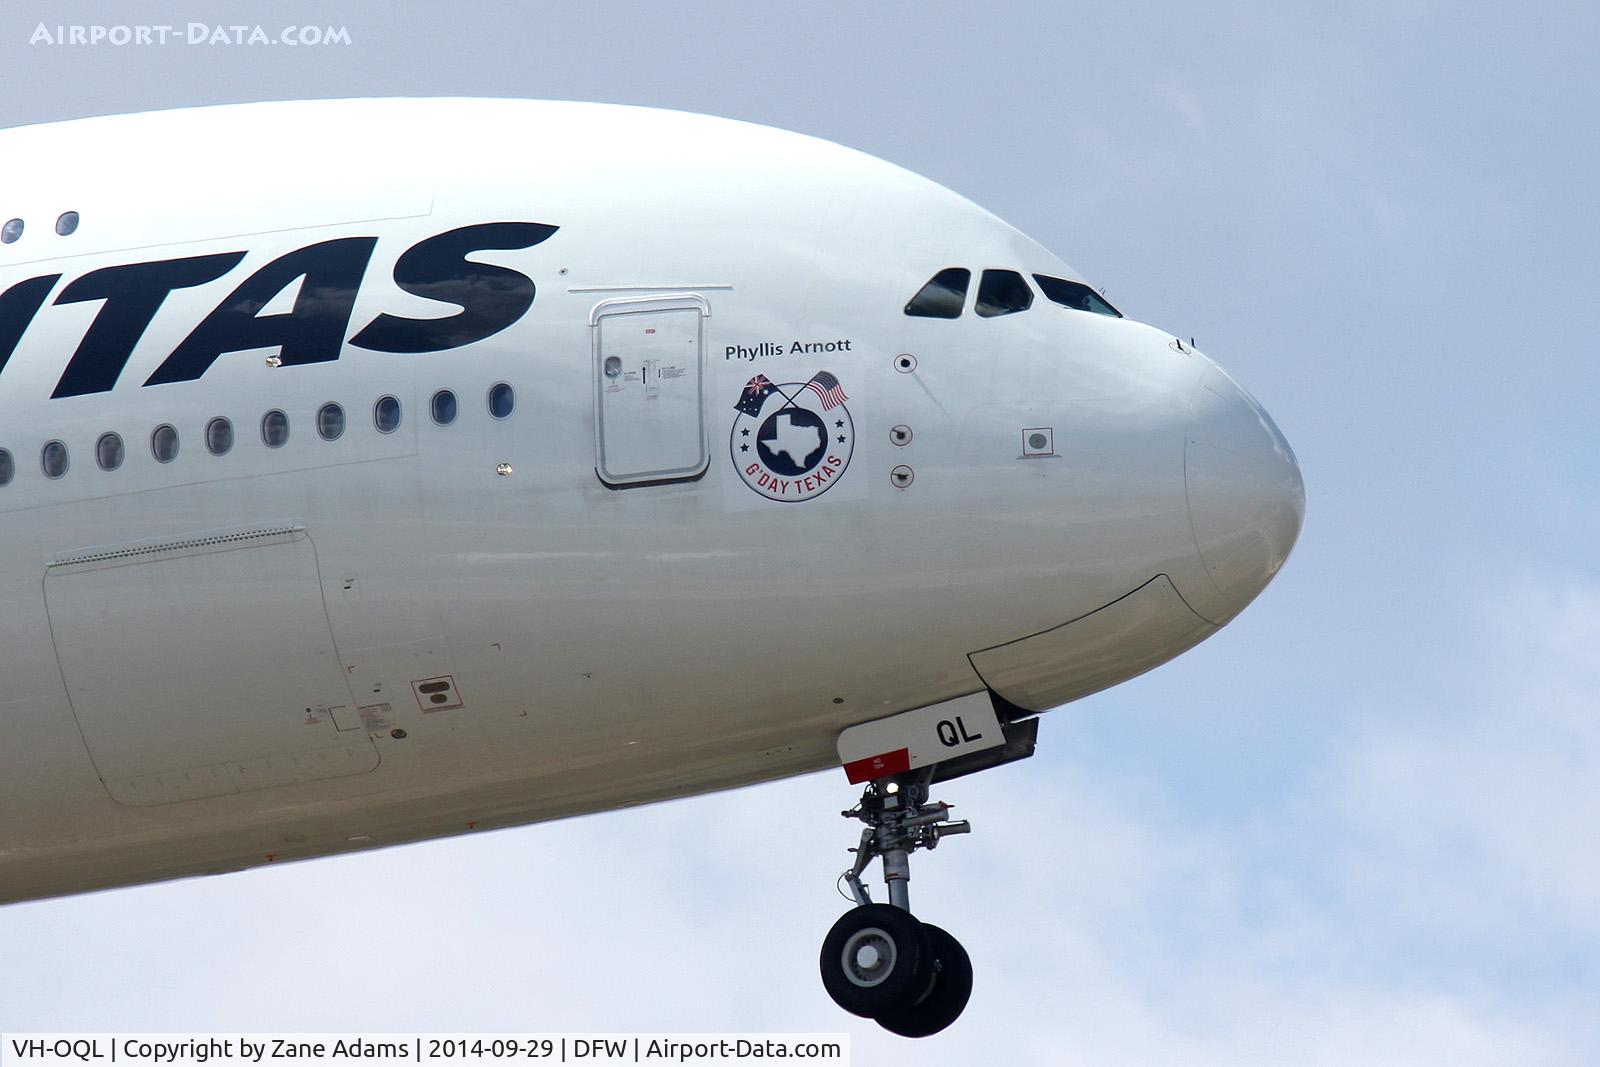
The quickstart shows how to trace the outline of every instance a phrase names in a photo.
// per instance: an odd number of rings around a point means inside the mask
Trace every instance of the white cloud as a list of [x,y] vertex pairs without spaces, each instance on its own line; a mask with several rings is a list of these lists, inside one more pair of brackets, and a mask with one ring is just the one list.
[[[1393,878],[1388,896],[1436,930],[1492,941],[1528,937],[1526,922],[1563,940],[1600,937],[1600,852],[1591,846],[1600,816],[1600,714],[1596,713],[1600,674],[1600,590],[1573,582],[1523,581],[1488,598],[1481,645],[1439,658],[1459,677],[1441,681],[1432,695],[1411,693],[1399,707],[1369,709],[1348,759],[1339,769],[1348,815],[1363,847],[1348,858],[1358,870],[1364,856],[1407,860],[1403,878]],[[1504,922],[1499,931],[1482,924],[1486,907],[1498,909]],[[1363,873],[1376,881],[1383,872],[1368,866]]]

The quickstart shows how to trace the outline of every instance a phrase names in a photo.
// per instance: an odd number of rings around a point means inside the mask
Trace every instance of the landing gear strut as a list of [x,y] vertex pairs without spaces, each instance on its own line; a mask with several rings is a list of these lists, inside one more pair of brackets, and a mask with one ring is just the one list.
[[[920,922],[911,914],[909,901],[910,855],[918,849],[933,849],[944,836],[971,832],[969,823],[948,821],[949,805],[928,801],[932,768],[870,781],[857,807],[840,814],[865,823],[853,867],[842,876],[858,906],[836,921],[824,941],[819,961],[823,985],[841,1009],[872,1019],[891,1032],[908,1037],[930,1036],[953,1024],[966,1006],[972,987],[972,967],[963,946],[941,928]],[[890,903],[873,903],[862,876],[874,859],[881,859]]]

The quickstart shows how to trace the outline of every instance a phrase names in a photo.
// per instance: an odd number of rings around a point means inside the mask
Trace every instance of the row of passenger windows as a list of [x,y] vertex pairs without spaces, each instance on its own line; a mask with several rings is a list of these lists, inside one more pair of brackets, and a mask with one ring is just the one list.
[[[0,225],[0,244],[11,244],[20,239],[25,229],[25,221],[21,218],[12,218]],[[69,236],[77,230],[81,217],[77,211],[67,211],[58,216],[55,226],[55,232],[61,236]]]
[[[219,415],[206,422],[203,434],[204,447],[212,456],[222,456],[232,451],[236,440],[233,421]],[[336,441],[345,435],[347,419],[344,407],[334,401],[322,405],[315,414],[315,430],[323,441]],[[102,471],[115,471],[123,465],[127,448],[120,433],[105,432],[96,441],[94,451],[95,463]],[[166,465],[179,457],[180,434],[172,424],[161,424],[152,431],[149,440],[150,453],[157,462]],[[260,438],[268,448],[281,448],[290,439],[291,423],[287,412],[272,408],[260,420]],[[51,440],[40,449],[40,469],[51,480],[63,477],[70,468],[70,452],[64,441]],[[387,394],[374,403],[372,411],[373,426],[380,434],[391,434],[400,428],[403,413],[399,399]],[[429,415],[437,425],[447,426],[455,423],[459,413],[458,395],[446,388],[435,392],[429,402]],[[495,419],[507,419],[515,410],[515,393],[511,385],[499,382],[486,395],[487,412]],[[10,485],[17,473],[17,463],[10,450],[0,449],[0,486]]]
[[[960,317],[964,309],[972,274],[967,268],[951,267],[940,271],[922,287],[904,309],[907,316],[952,319]],[[1002,269],[989,269],[982,272],[974,309],[980,317],[995,317],[1027,311],[1033,305],[1034,291],[1020,272]],[[1052,302],[1068,308],[1121,318],[1121,314],[1090,287],[1081,283],[1034,273],[1033,278],[1046,298]]]

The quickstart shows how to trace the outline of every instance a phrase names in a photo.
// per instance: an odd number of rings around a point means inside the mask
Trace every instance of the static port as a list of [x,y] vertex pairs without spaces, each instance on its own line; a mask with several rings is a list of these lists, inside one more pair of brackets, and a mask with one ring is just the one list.
[[898,446],[903,446],[907,444],[912,440],[913,434],[911,429],[908,425],[901,424],[893,427],[890,432],[890,438],[892,443]]
[[895,467],[891,472],[891,483],[899,488],[908,487],[914,481],[914,472],[909,466],[901,465]]

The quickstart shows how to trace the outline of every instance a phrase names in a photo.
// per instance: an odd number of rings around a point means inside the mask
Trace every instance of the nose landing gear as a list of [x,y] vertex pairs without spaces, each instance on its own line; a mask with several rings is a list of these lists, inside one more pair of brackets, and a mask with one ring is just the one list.
[[[869,783],[858,806],[840,814],[865,822],[853,867],[842,876],[858,906],[841,917],[825,937],[819,963],[824,988],[840,1007],[853,1014],[874,1019],[887,1030],[905,1037],[927,1037],[950,1026],[965,1008],[973,986],[970,959],[957,940],[941,928],[920,922],[911,914],[909,902],[910,853],[936,847],[942,837],[970,832],[970,823],[948,821],[949,805],[927,801],[932,769],[917,773],[877,779]],[[873,903],[861,877],[873,860],[881,858],[890,904]]]

